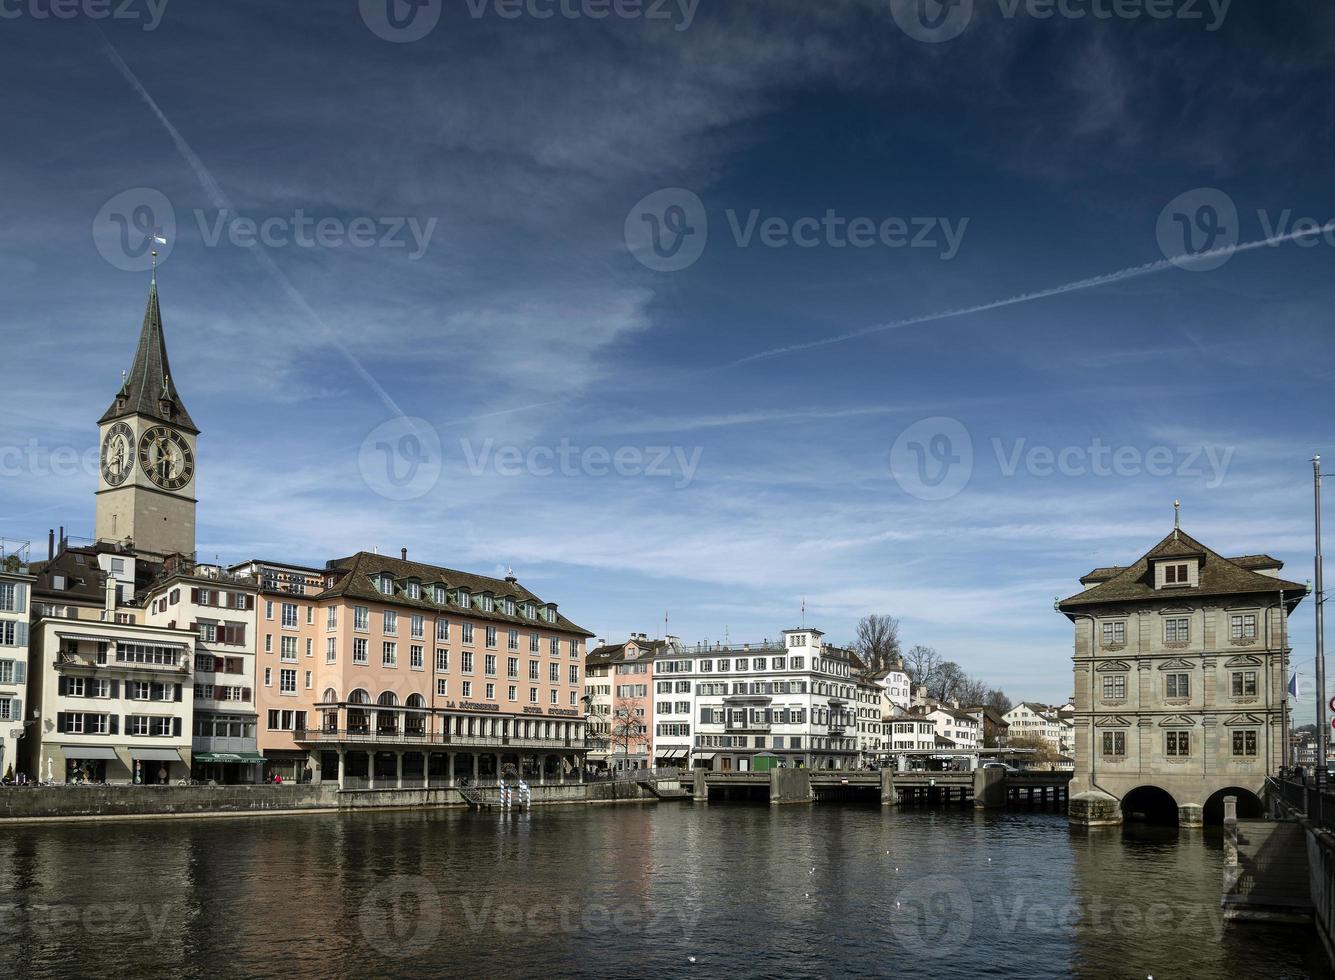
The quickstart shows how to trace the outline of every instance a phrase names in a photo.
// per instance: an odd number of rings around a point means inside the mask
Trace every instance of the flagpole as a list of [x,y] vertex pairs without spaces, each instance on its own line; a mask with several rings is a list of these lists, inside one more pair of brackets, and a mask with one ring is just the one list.
[[1325,783],[1328,760],[1328,733],[1326,729],[1326,706],[1324,644],[1324,615],[1323,566],[1321,532],[1321,481],[1320,456],[1316,455],[1312,458],[1314,477],[1315,550],[1315,581],[1316,603],[1315,609],[1316,693],[1317,725],[1318,729],[1317,746],[1318,753],[1316,773],[1318,788]]

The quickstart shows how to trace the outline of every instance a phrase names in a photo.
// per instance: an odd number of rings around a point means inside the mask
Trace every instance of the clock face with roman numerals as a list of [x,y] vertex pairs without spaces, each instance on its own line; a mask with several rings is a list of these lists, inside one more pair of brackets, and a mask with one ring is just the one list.
[[138,455],[140,464],[144,472],[154,484],[166,490],[178,490],[190,483],[193,475],[194,465],[193,452],[184,437],[174,429],[159,425],[146,430],[139,440]]
[[133,470],[133,460],[135,439],[133,431],[126,422],[116,422],[107,431],[101,447],[101,471],[105,482],[112,487],[120,486],[126,480]]

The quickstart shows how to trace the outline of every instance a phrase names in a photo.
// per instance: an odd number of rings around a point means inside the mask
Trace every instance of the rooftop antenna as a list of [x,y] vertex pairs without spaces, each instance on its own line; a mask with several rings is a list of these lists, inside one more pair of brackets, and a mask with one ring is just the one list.
[[801,625],[804,629],[805,623],[805,597],[803,596],[801,600]]
[[1174,500],[1174,540],[1178,539],[1180,527],[1180,510],[1181,504],[1180,500]]

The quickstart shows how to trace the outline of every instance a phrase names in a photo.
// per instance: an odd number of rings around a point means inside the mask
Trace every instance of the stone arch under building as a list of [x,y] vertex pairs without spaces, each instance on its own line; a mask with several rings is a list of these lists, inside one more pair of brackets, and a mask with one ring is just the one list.
[[1264,804],[1260,797],[1250,790],[1240,787],[1225,787],[1212,794],[1204,803],[1202,809],[1203,824],[1217,826],[1223,823],[1224,800],[1225,796],[1234,796],[1237,800],[1237,816],[1241,819],[1262,819],[1265,813]]
[[1176,826],[1179,821],[1179,806],[1177,801],[1167,790],[1152,784],[1143,784],[1129,791],[1121,799],[1121,805],[1123,820],[1128,822],[1135,821]]

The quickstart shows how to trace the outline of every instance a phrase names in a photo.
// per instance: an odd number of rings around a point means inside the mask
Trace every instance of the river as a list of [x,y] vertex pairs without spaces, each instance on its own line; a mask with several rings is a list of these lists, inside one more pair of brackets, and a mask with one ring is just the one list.
[[664,804],[549,808],[509,815],[429,810],[10,826],[0,833],[0,976],[283,976],[682,977],[887,975],[945,977],[1328,978],[1319,942],[1309,929],[1223,925],[1219,909],[1222,854],[1217,832],[1149,828],[1074,830],[1054,811],[987,812],[867,807]]

